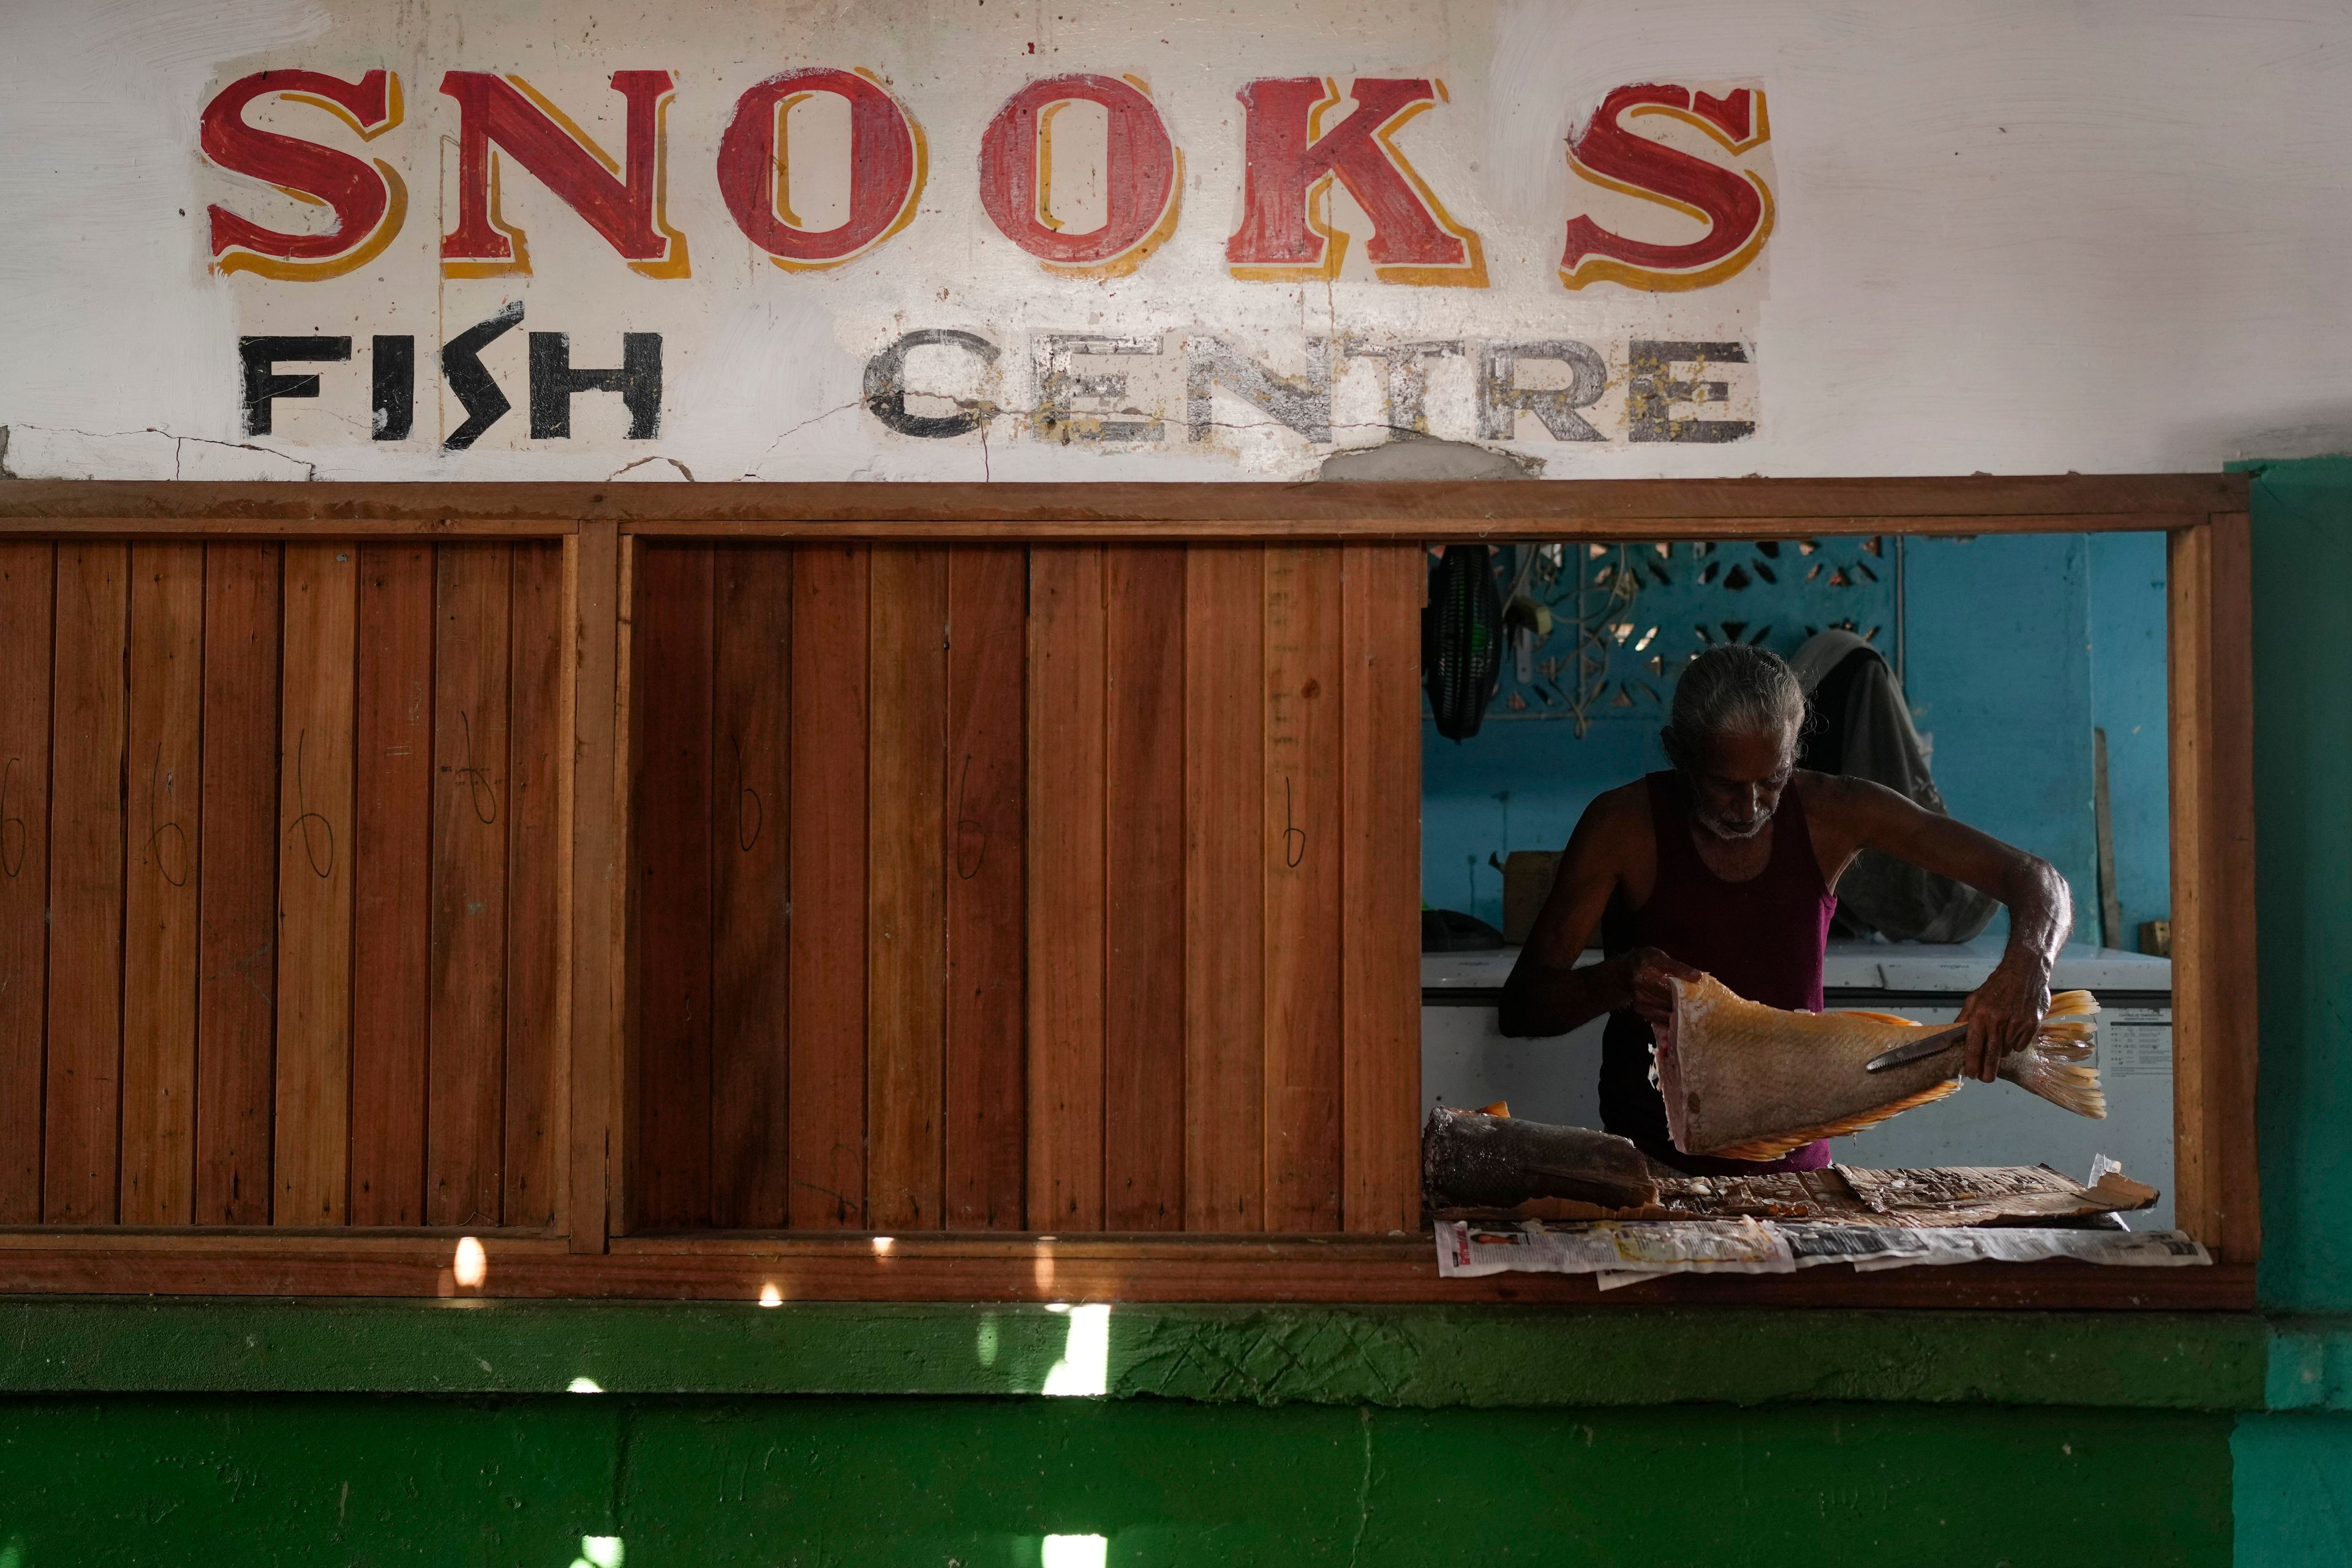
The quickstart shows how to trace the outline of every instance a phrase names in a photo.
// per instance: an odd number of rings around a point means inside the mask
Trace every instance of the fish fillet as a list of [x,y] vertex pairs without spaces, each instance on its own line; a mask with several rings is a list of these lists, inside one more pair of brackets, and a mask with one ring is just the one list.
[[[1675,1146],[1687,1153],[1766,1161],[1818,1139],[1852,1133],[1958,1090],[1962,1053],[1942,1054],[1872,1076],[1864,1064],[1882,1052],[1949,1026],[1921,1024],[1881,1012],[1788,1012],[1741,998],[1710,975],[1695,982],[1674,981],[1675,1013],[1656,1051],[1656,1072]],[[2103,1119],[2106,1108],[2092,1065],[2097,1003],[2086,990],[2058,993],[2032,1045],[2003,1057],[1998,1075],[2077,1114]]]

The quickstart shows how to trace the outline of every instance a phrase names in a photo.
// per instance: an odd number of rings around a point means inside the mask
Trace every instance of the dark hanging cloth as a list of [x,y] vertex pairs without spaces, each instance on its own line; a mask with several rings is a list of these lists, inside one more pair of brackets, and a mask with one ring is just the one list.
[[[1801,744],[1801,767],[1865,779],[1898,792],[1928,812],[1948,815],[1900,685],[1877,649],[1850,631],[1820,632],[1799,649],[1790,662],[1808,697],[1809,719]],[[1837,935],[1963,943],[1983,931],[1999,905],[1976,889],[1880,851],[1859,853],[1838,884]]]

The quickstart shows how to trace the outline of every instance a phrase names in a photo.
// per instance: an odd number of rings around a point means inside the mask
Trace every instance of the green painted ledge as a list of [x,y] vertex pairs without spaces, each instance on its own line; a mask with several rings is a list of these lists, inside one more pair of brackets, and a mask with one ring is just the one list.
[[2282,1317],[2272,1320],[2272,1342],[2265,1404],[2273,1411],[2317,1410],[2352,1412],[2352,1316]]
[[[1342,1309],[1157,1306],[1111,1309],[1097,1385],[1107,1394],[1206,1403],[1365,1405],[1410,1408],[1876,1402],[2239,1411],[2263,1408],[2272,1333],[2258,1318],[2233,1315],[1415,1307]],[[611,1394],[1000,1396],[1038,1394],[1072,1349],[1081,1391],[1088,1391],[1081,1342],[1101,1323],[1032,1307],[367,1300],[299,1301],[21,1298],[0,1301],[0,1393],[366,1393],[476,1395],[549,1394],[584,1380]]]

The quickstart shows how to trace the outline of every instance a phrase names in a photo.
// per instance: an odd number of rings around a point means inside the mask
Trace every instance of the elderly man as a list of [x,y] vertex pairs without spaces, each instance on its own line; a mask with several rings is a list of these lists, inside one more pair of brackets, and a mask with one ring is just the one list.
[[[1839,877],[1860,850],[1879,849],[1971,886],[2007,905],[2011,925],[2003,959],[1965,1004],[1967,1073],[1990,1082],[2003,1053],[2029,1044],[2048,1006],[2051,967],[2072,923],[2068,884],[2050,864],[1876,784],[1794,767],[1806,702],[1785,661],[1760,648],[1729,646],[1705,651],[1681,675],[1663,738],[1672,767],[1600,795],[1582,816],[1563,854],[1554,885],[1504,990],[1499,1023],[1505,1036],[1555,1037],[1609,1012],[1599,1090],[1602,1123],[1667,1163],[1702,1174],[1820,1168],[1831,1163],[1825,1140],[1769,1163],[1685,1156],[1670,1144],[1661,1094],[1651,1081],[1652,1028],[1672,1012],[1670,980],[1710,973],[1739,994],[1780,1008],[1821,1010],[1825,948]],[[1597,965],[1574,967],[1598,927],[1606,958]]]

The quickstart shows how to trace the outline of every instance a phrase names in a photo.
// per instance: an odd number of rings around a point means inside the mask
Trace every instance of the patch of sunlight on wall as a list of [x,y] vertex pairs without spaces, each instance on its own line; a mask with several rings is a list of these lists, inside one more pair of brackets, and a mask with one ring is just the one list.
[[[1042,1393],[1049,1395],[1099,1396],[1108,1393],[1108,1330],[1112,1308],[1108,1303],[1070,1307],[1054,1303],[1048,1310],[1066,1312],[1070,1322],[1064,1355],[1050,1370]],[[1101,1539],[1093,1537],[1069,1537],[1077,1541]]]
[[1108,1537],[1097,1534],[1048,1534],[1044,1537],[1041,1545],[1042,1568],[1106,1568]]
[[583,1536],[579,1554],[570,1568],[624,1568],[625,1552],[620,1536]]

